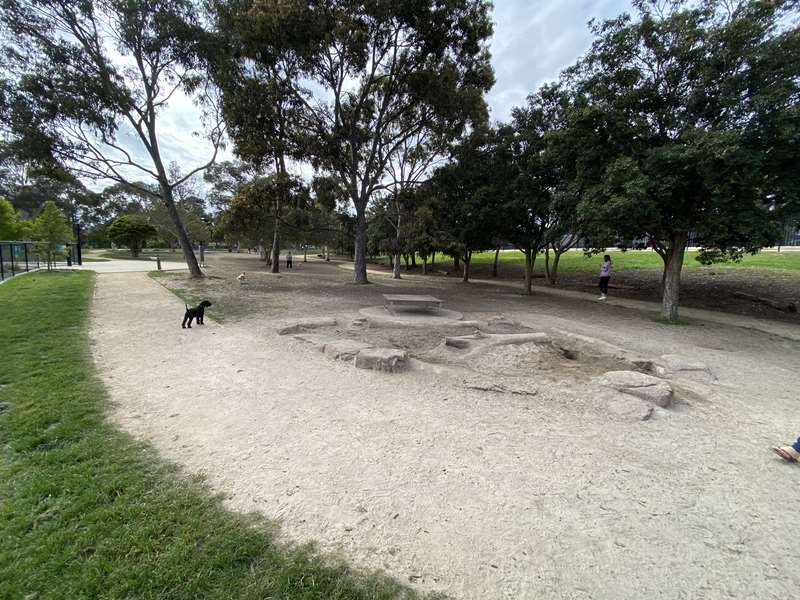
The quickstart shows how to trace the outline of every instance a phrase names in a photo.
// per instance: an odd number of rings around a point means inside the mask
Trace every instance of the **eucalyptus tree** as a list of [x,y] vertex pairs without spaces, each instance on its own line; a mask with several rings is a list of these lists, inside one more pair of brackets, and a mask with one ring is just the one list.
[[[114,182],[136,187],[142,179],[154,185],[140,188],[142,192],[162,202],[175,228],[192,277],[203,276],[172,197],[175,188],[213,163],[224,136],[224,125],[198,59],[198,41],[203,39],[193,1],[187,0],[149,0],[138,2],[123,0],[1,0],[0,19],[4,40],[0,116],[5,134],[20,160],[65,167],[76,177]],[[182,94],[204,107],[202,121],[210,148],[208,161],[188,169],[179,180],[170,178],[158,126],[169,101]]]
[[[417,192],[418,188],[429,179],[436,166],[442,163],[448,148],[447,139],[438,132],[427,129],[417,131],[415,135],[406,138],[398,145],[392,146],[390,154],[385,157],[386,171],[385,188],[387,193],[378,200],[383,203],[382,218],[391,225],[394,240],[390,245],[394,251],[392,262],[394,279],[400,279],[400,260],[401,254],[414,256],[415,252],[410,240],[415,213],[422,198]],[[393,136],[408,126],[408,120],[417,117],[413,114],[409,114],[405,121],[397,122],[389,131],[389,135]],[[381,151],[386,149],[380,146]]]
[[434,204],[439,232],[437,236],[440,248],[463,264],[463,281],[468,283],[473,252],[493,248],[499,231],[503,231],[510,214],[505,210],[506,197],[505,190],[508,184],[508,170],[498,169],[498,165],[507,166],[511,163],[498,160],[497,135],[494,131],[483,129],[472,133],[454,148],[451,162],[437,169],[431,180],[431,187],[435,196]]
[[[387,186],[388,164],[409,141],[428,131],[453,140],[468,124],[486,119],[486,108],[483,96],[494,81],[486,42],[492,31],[488,0],[450,0],[446,2],[418,2],[331,0],[307,2],[300,0],[243,0],[237,4],[246,41],[239,50],[241,60],[263,72],[262,83],[282,98],[289,94],[289,106],[295,108],[293,126],[298,127],[298,153],[310,160],[315,168],[339,178],[355,213],[355,239],[354,278],[357,283],[367,283],[366,256],[367,207],[373,197]],[[271,115],[264,132],[274,129]]]
[[[237,156],[256,172],[272,170],[279,176],[274,180],[286,181],[290,180],[291,158],[301,158],[298,126],[302,104],[293,92],[292,86],[297,85],[301,77],[298,52],[313,43],[313,33],[281,20],[294,12],[293,2],[283,2],[284,6],[252,0],[212,0],[208,5],[212,30],[203,49],[209,72],[221,93],[222,110]],[[278,273],[282,227],[279,217],[290,198],[280,193],[289,189],[278,185],[270,212],[273,216],[271,250],[271,271]]]
[[[295,241],[302,242],[303,230],[307,228],[305,223],[311,200],[308,188],[299,178],[279,173],[273,173],[268,176],[258,177],[251,182],[241,187],[227,209],[223,211],[222,224],[225,232],[251,244],[266,246],[274,239],[276,226],[280,228],[288,236],[295,236]],[[272,261],[280,259],[273,255]]]
[[662,316],[671,321],[677,320],[680,277],[690,233],[707,250],[700,255],[707,260],[735,257],[773,243],[777,234],[776,221],[797,200],[798,180],[796,165],[800,86],[800,33],[792,16],[798,5],[797,1],[747,2],[708,0],[704,2],[635,0],[636,17],[626,15],[594,25],[595,42],[585,57],[567,74],[589,102],[571,118],[569,137],[578,151],[577,172],[584,191],[578,210],[593,237],[615,241],[623,247],[646,243],[660,255],[664,262]]
[[493,171],[500,177],[498,182],[502,189],[504,219],[502,223],[503,236],[524,255],[524,284],[527,295],[532,293],[533,270],[538,253],[548,245],[552,222],[555,217],[552,204],[553,199],[554,175],[545,158],[545,137],[549,126],[546,115],[539,104],[536,96],[531,96],[528,108],[514,110],[513,125],[500,128],[493,163]]

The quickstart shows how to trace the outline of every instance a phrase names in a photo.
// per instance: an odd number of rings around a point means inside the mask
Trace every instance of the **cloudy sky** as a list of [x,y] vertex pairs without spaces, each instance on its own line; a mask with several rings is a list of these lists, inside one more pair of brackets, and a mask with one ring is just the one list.
[[554,80],[562,69],[570,65],[589,48],[591,38],[587,24],[591,18],[602,19],[611,18],[630,10],[630,0],[494,0],[494,14],[495,30],[491,43],[492,61],[497,83],[488,95],[493,120],[503,120],[509,117],[511,108],[524,104],[527,95],[544,83]]
[[[507,120],[512,108],[524,104],[526,96],[542,84],[557,78],[560,71],[574,62],[588,47],[591,40],[587,25],[589,20],[610,18],[630,9],[630,0],[495,0],[494,14],[495,30],[491,43],[492,60],[497,82],[488,96],[492,120]],[[187,98],[173,98],[171,108],[163,114],[160,124],[159,136],[165,160],[178,162],[184,172],[208,160],[211,153],[207,145],[193,133],[196,128],[198,114]],[[221,158],[233,158],[229,148]]]

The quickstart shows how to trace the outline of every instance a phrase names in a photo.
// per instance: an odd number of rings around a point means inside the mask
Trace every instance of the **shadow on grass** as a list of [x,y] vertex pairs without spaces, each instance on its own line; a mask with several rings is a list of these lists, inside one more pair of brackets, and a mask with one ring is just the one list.
[[174,465],[163,462],[150,445],[138,442],[106,423],[107,392],[95,376],[85,327],[94,278],[89,272],[34,274],[0,287],[0,302],[4,313],[0,325],[0,374],[0,439],[0,598],[88,598],[231,599],[250,598],[372,600],[418,597],[412,590],[385,576],[352,571],[344,562],[322,556],[311,547],[278,543],[276,525],[256,516],[225,511],[219,497],[210,496],[200,480],[184,477]]

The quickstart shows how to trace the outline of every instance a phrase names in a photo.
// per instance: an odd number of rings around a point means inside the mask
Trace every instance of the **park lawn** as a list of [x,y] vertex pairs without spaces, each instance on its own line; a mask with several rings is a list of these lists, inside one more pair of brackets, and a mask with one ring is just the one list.
[[[746,255],[741,262],[720,263],[707,267],[694,260],[698,253],[694,251],[688,251],[683,268],[701,268],[722,269],[726,268],[745,269],[772,269],[800,271],[800,251],[786,251],[779,253],[771,251],[761,252],[755,255]],[[611,250],[607,252],[612,258],[615,271],[630,269],[663,269],[663,263],[659,255],[652,251],[631,250],[625,252]],[[587,258],[582,251],[570,251],[562,255],[559,264],[559,273],[593,273],[599,270],[602,256],[592,256]],[[518,264],[521,268],[524,264],[524,257],[521,252],[514,250],[500,252],[499,260],[500,264]],[[473,254],[473,265],[491,265],[494,260],[494,252],[483,252]],[[544,273],[544,254],[537,255],[534,271]],[[447,264],[451,265],[453,260],[447,259]]]
[[307,547],[289,547],[276,542],[277,527],[255,517],[226,512],[219,499],[208,494],[200,481],[189,479],[157,457],[155,450],[111,426],[104,417],[108,401],[106,391],[95,375],[86,332],[94,274],[54,272],[23,276],[0,286],[0,474],[0,598],[98,598],[177,599],[186,598],[377,599],[414,597],[398,583],[378,575],[366,576],[354,572],[342,563],[324,560]]
[[184,262],[184,257],[182,252],[173,252],[168,250],[154,249],[143,249],[140,253],[138,257],[133,257],[129,250],[124,249],[122,250],[106,250],[98,254],[99,257],[107,259],[134,260],[150,260],[158,256],[164,261],[169,261]]

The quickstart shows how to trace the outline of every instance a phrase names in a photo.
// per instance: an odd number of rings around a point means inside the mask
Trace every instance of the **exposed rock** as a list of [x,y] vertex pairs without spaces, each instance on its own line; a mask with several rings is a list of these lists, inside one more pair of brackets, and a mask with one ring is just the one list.
[[471,345],[472,341],[463,337],[445,337],[445,345],[460,349],[468,348]]
[[656,365],[655,372],[660,375],[680,374],[694,379],[709,380],[716,380],[716,378],[706,364],[700,361],[694,361],[680,355],[674,354],[665,354],[660,357],[661,364]]
[[301,333],[307,330],[325,327],[332,327],[337,325],[336,319],[323,317],[299,321],[278,330],[278,335],[287,335]]
[[326,343],[323,350],[326,355],[332,358],[345,361],[351,360],[361,351],[371,347],[366,343],[354,340],[346,339],[333,340]]
[[517,324],[513,321],[509,319],[504,316],[494,316],[496,317],[491,317],[487,320],[487,324],[489,328],[495,329],[508,330],[512,330],[516,328]]
[[294,339],[308,343],[320,351],[324,351],[325,345],[331,342],[337,341],[328,336],[319,334],[313,334],[301,333],[303,334],[293,335]]
[[408,353],[402,350],[391,348],[366,348],[358,352],[355,359],[355,364],[356,368],[376,370],[393,373],[403,370],[408,366]]
[[449,346],[460,348],[474,348],[478,349],[486,347],[491,347],[505,345],[516,345],[530,343],[550,343],[552,340],[551,336],[545,333],[526,333],[504,334],[486,334],[479,332],[470,335],[449,337],[445,338],[445,344]]
[[350,328],[359,330],[368,329],[370,325],[370,323],[368,319],[364,317],[354,318],[350,324]]
[[672,387],[666,381],[643,373],[632,371],[609,371],[599,378],[598,382],[602,385],[636,397],[661,407],[670,405],[673,395]]
[[625,421],[645,421],[650,419],[653,415],[655,407],[650,403],[635,397],[624,395],[608,402],[607,409],[612,416]]

